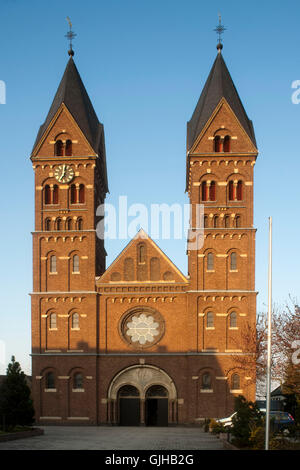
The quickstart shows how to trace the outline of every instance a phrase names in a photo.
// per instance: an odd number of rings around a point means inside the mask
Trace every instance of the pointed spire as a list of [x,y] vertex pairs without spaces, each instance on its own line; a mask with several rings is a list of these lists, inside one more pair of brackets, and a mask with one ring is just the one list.
[[[99,121],[89,97],[73,59],[71,54],[55,96],[45,121],[41,126],[38,133],[33,149],[33,152],[47,130],[52,120],[63,103],[73,117],[79,127],[92,147],[96,154],[101,155],[105,161],[104,134],[104,130],[103,126]],[[106,167],[104,162],[106,183],[107,185]]]
[[228,103],[246,132],[256,147],[256,141],[252,122],[248,117],[239,96],[224,60],[221,51],[221,47],[219,47],[217,56],[211,70],[200,97],[191,119],[187,124],[187,150],[190,150],[195,141],[201,132],[214,111],[222,98],[225,98]]

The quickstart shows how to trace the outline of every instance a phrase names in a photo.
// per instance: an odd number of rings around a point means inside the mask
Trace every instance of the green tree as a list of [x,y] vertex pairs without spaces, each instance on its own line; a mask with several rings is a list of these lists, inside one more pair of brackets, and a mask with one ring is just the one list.
[[232,420],[233,424],[231,432],[234,438],[236,444],[241,447],[246,447],[250,445],[250,438],[252,430],[257,426],[261,426],[263,421],[263,416],[258,407],[256,403],[246,400],[246,398],[241,395],[235,398],[235,408],[236,414]]
[[6,377],[0,388],[0,417],[7,427],[14,427],[18,425],[24,426],[33,424],[34,412],[33,404],[30,395],[30,389],[27,384],[25,375],[21,368],[19,363],[15,361],[15,357],[12,356],[10,365],[8,365]]

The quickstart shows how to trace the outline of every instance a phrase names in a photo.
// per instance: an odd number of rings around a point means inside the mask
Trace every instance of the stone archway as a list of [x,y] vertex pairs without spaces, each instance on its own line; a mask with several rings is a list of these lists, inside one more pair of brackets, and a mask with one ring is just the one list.
[[[140,425],[146,425],[145,412],[145,403],[147,391],[154,386],[161,386],[166,390],[167,402],[167,424],[175,424],[177,421],[177,392],[173,381],[165,371],[157,367],[149,365],[134,365],[136,366],[131,366],[121,371],[112,379],[108,392],[108,410],[109,422],[116,425],[120,425],[120,412],[119,391],[125,386],[132,386],[138,391],[140,402]],[[159,418],[157,422],[161,422]]]

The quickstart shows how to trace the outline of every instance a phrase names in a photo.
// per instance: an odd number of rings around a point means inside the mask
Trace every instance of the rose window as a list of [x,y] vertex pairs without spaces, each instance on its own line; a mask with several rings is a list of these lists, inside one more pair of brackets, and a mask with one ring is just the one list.
[[124,340],[132,346],[136,348],[145,348],[150,347],[158,342],[161,338],[164,332],[164,320],[158,311],[146,307],[144,308],[137,308],[132,310],[123,316],[120,324],[121,334]]
[[132,342],[137,342],[142,345],[146,344],[146,342],[153,342],[155,336],[158,336],[159,332],[158,330],[159,324],[155,321],[151,315],[147,316],[145,314],[141,314],[139,317],[135,316],[132,317],[130,322],[127,323],[128,330],[126,334],[131,337]]

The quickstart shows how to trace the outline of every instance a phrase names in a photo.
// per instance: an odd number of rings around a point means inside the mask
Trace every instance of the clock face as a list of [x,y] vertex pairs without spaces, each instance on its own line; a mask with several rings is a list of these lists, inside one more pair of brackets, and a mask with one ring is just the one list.
[[71,181],[73,179],[74,175],[74,170],[70,166],[66,164],[61,164],[63,165],[59,165],[55,170],[55,171],[54,175],[57,181],[63,183],[67,183]]

